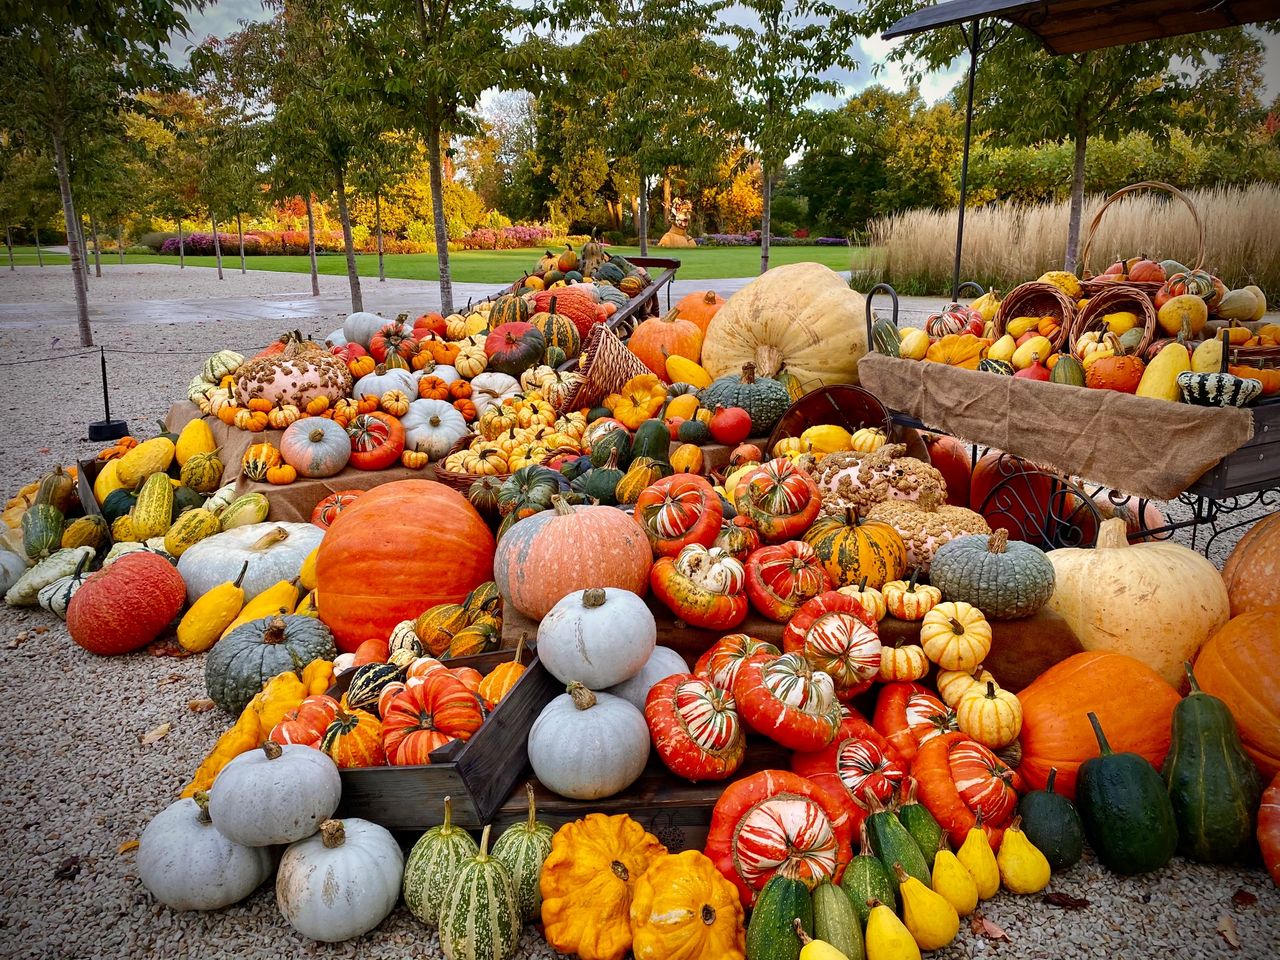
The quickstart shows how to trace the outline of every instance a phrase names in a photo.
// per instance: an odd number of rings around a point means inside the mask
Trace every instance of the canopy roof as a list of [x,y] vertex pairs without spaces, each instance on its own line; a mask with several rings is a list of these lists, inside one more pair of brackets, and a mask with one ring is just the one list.
[[1280,18],[1280,4],[1275,0],[1124,0],[1109,3],[1092,0],[949,0],[919,9],[900,20],[882,35],[886,40],[982,18],[998,18],[1023,27],[1038,36],[1052,54],[1065,54],[1270,20]]

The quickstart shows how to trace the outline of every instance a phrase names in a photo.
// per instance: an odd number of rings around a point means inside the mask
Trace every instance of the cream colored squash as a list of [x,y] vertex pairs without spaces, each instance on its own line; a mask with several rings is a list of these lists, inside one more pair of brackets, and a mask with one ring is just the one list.
[[1199,553],[1172,542],[1128,544],[1124,519],[1114,518],[1103,521],[1095,548],[1062,548],[1047,553],[1055,569],[1055,590],[1047,606],[1064,617],[1086,650],[1121,652],[1149,665],[1175,686],[1182,682],[1184,661],[1192,660],[1199,647],[1229,619],[1229,601],[1224,582],[1215,567]]
[[799,263],[773,268],[734,294],[712,319],[704,341],[701,362],[713,378],[740,371],[746,362],[754,362],[758,376],[775,377],[783,370],[797,377],[807,391],[822,385],[858,383],[857,362],[867,352],[865,299],[834,271],[818,263]]

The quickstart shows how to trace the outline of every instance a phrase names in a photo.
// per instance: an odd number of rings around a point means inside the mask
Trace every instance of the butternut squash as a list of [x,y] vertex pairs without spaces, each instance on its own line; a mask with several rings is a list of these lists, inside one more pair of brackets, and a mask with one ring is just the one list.
[[1166,345],[1147,366],[1143,373],[1136,392],[1137,396],[1177,402],[1181,400],[1181,392],[1176,381],[1179,373],[1191,371],[1191,359],[1186,346],[1178,341]]

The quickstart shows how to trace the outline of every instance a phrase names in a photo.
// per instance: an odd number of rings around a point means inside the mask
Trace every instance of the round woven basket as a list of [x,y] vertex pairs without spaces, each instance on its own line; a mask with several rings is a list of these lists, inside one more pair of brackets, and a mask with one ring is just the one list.
[[877,427],[882,429],[887,437],[892,436],[892,425],[888,411],[874,395],[860,386],[842,384],[819,388],[798,399],[785,411],[770,435],[765,453],[768,454],[781,439],[800,436],[809,427],[828,424],[838,425],[852,433],[864,427]]
[[1135,313],[1142,321],[1143,337],[1137,352],[1137,356],[1144,356],[1147,348],[1157,336],[1157,313],[1152,300],[1146,291],[1136,285],[1112,283],[1089,299],[1084,309],[1080,312],[1070,333],[1070,353],[1080,360],[1077,344],[1082,335],[1089,331],[1101,329],[1105,326],[1103,319],[1108,314],[1124,311]]
[[[443,469],[443,459],[435,465],[435,479],[439,482],[456,490],[465,495],[474,482],[485,477],[489,477],[500,482],[510,477],[511,473],[495,474],[476,474],[461,472],[454,472]],[[447,456],[467,448],[475,438],[477,434],[469,433],[458,440],[451,448]]]
[[[1191,213],[1197,232],[1197,253],[1194,263],[1188,266],[1192,271],[1203,268],[1205,253],[1205,229],[1197,210],[1188,196],[1177,188],[1167,183],[1156,181],[1144,181],[1124,186],[1108,197],[1091,222],[1080,252],[1078,264],[1078,273],[1082,278],[1082,287],[1086,295],[1091,297],[1115,285],[1115,281],[1104,280],[1091,274],[1088,265],[1089,254],[1099,227],[1108,209],[1119,200],[1130,193],[1149,190],[1162,191],[1181,201]],[[1125,284],[1139,289],[1153,297],[1163,284],[1155,281],[1126,281]]]
[[1010,291],[1001,301],[994,319],[995,334],[997,339],[1005,335],[1007,323],[1015,318],[1024,316],[1039,317],[1052,316],[1059,326],[1054,336],[1049,338],[1055,350],[1059,350],[1068,335],[1076,316],[1076,307],[1068,295],[1057,286],[1048,282],[1035,281],[1022,284]]

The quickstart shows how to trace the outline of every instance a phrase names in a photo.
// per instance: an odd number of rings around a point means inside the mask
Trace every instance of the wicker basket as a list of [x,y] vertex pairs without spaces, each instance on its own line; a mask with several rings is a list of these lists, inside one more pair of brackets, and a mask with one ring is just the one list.
[[[1167,192],[1182,202],[1191,213],[1197,232],[1197,257],[1189,269],[1198,270],[1203,267],[1205,252],[1205,233],[1204,226],[1194,205],[1186,194],[1170,184],[1156,181],[1143,181],[1123,187],[1108,197],[1091,222],[1079,256],[1078,269],[1085,295],[1091,297],[1115,285],[1115,281],[1103,280],[1092,275],[1088,267],[1089,254],[1098,229],[1108,208],[1114,203],[1130,193],[1145,190],[1155,190]],[[1163,284],[1155,281],[1124,281],[1129,285],[1142,290],[1153,297]]]
[[1280,369],[1280,346],[1268,346],[1254,347],[1232,346],[1229,351],[1229,360],[1231,364],[1257,367],[1263,369]]
[[1004,336],[1007,322],[1021,316],[1043,317],[1048,316],[1054,317],[1060,326],[1057,332],[1050,340],[1055,351],[1059,349],[1068,335],[1076,317],[1076,307],[1070,297],[1056,285],[1046,282],[1035,281],[1022,284],[1010,291],[1001,302],[994,319],[996,339]]
[[886,437],[891,436],[892,425],[888,411],[874,395],[862,387],[851,385],[834,385],[817,389],[796,400],[784,413],[770,435],[765,452],[768,456],[779,440],[789,437],[798,437],[809,427],[827,424],[839,425],[851,433],[865,427],[877,427],[884,430]]
[[[500,483],[509,477],[511,473],[497,474],[477,474],[447,471],[442,466],[443,460],[435,466],[435,479],[439,482],[456,490],[465,496],[473,483],[488,476]],[[468,448],[477,435],[473,433],[469,433],[458,440],[451,448],[447,456]]]
[[604,397],[619,390],[632,377],[652,372],[605,324],[596,324],[591,331],[584,349],[580,371],[585,381],[577,388],[567,408],[578,408],[595,406]]
[[1143,322],[1143,337],[1136,355],[1143,356],[1148,347],[1157,336],[1157,313],[1150,295],[1137,285],[1112,283],[1089,299],[1085,307],[1079,314],[1070,334],[1070,353],[1080,360],[1077,343],[1084,333],[1104,328],[1103,317],[1113,312],[1128,311],[1137,314]]

